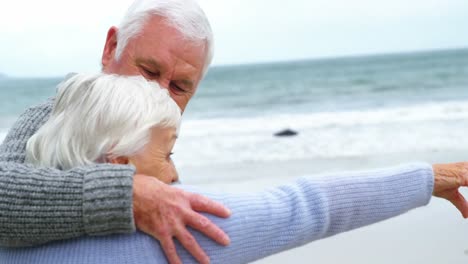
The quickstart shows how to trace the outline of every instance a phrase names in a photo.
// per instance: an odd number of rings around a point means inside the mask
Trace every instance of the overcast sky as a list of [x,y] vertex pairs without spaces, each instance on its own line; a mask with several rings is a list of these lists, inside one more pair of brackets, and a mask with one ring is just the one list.
[[[468,0],[291,0],[287,1],[273,0],[199,0],[210,20],[215,34],[216,50],[214,63],[217,65],[275,61],[395,52],[468,47]],[[111,25],[117,25],[132,0],[81,0],[77,1],[57,0],[26,0],[22,1],[8,0],[1,0],[0,9],[0,72],[15,76],[60,76],[68,72],[90,72],[99,70],[101,53],[107,30]]]

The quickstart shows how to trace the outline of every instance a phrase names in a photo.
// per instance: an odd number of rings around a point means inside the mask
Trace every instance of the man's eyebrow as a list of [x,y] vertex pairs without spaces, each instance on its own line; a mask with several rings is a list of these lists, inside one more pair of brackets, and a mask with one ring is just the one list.
[[180,82],[185,86],[191,88],[194,86],[192,81],[187,79],[182,80],[178,81]]

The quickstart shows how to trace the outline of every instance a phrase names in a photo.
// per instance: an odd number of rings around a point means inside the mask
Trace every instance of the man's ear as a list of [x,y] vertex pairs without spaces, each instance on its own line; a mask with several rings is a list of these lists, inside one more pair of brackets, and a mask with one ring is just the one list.
[[126,165],[129,164],[129,158],[127,157],[117,157],[115,158],[111,158],[109,159],[109,163],[114,164]]
[[112,26],[108,31],[104,48],[102,56],[102,68],[104,72],[107,66],[114,60],[117,44],[117,35],[118,31],[117,27]]

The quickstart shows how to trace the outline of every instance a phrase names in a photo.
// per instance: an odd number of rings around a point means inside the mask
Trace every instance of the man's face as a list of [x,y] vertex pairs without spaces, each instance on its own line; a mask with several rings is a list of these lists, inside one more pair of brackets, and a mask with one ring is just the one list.
[[123,75],[142,75],[148,80],[158,82],[160,86],[169,90],[171,96],[183,112],[194,94],[203,76],[203,69],[207,53],[206,46],[204,43],[195,43],[192,41],[184,39],[181,33],[169,26],[159,17],[154,17],[149,19],[138,36],[130,40],[124,50],[119,60],[115,60],[115,54],[117,43],[117,29],[113,27],[109,30],[102,59],[103,71],[107,73]]

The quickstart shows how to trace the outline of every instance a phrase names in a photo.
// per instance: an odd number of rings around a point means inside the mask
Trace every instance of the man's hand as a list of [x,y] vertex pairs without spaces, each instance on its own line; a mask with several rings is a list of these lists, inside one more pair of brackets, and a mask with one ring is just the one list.
[[463,186],[468,186],[468,162],[460,162],[462,163],[440,164],[433,165],[433,169],[435,177],[434,189],[433,194],[434,196],[446,199],[452,203],[462,214],[464,218],[468,218],[468,204],[463,195],[459,192],[459,188]]
[[227,246],[230,242],[229,238],[224,232],[205,217],[196,212],[204,212],[225,218],[230,216],[230,211],[222,205],[207,198],[196,194],[192,194],[163,183],[153,177],[142,175],[135,175],[133,186],[133,209],[135,222],[138,229],[150,235],[159,240],[168,260],[172,264],[181,263],[180,259],[177,254],[173,238],[175,238],[201,263],[210,263],[209,258],[191,234],[186,228],[187,225],[203,233],[220,244]]

